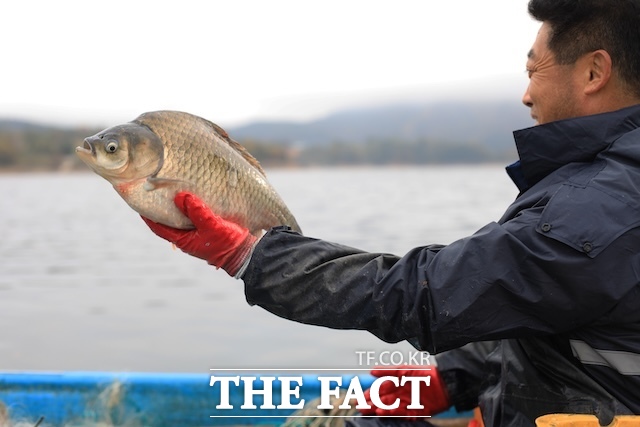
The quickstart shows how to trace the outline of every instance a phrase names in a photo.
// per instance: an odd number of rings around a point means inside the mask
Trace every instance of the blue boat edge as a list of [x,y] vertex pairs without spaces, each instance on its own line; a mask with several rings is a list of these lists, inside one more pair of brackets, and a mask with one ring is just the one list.
[[[210,385],[212,375],[219,377],[237,375],[226,373],[163,373],[66,371],[62,372],[0,372],[0,425],[13,425],[20,423],[35,425],[43,417],[42,427],[51,426],[82,425],[178,427],[249,425],[282,425],[295,409],[261,409],[257,400],[257,409],[241,409],[244,399],[243,386],[233,386],[229,390],[230,409],[217,409],[221,396],[220,384]],[[320,382],[316,373],[296,373],[291,376],[301,377],[300,393],[294,397],[299,401],[309,402],[320,397]],[[342,379],[342,388],[356,377],[363,389],[370,387],[375,378],[367,374],[334,374]],[[436,418],[469,418],[473,416],[472,412],[459,413],[451,409]],[[281,393],[279,382],[273,382],[274,403],[278,406]],[[241,375],[257,377],[256,389],[260,389],[265,373],[244,373]]]

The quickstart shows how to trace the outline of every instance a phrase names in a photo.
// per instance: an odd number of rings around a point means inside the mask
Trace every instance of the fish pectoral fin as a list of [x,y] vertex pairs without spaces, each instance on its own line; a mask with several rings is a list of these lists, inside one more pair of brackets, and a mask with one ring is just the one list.
[[143,188],[147,191],[151,191],[155,190],[159,188],[163,188],[177,186],[184,187],[190,183],[181,180],[162,178],[148,178],[144,184],[143,183]]

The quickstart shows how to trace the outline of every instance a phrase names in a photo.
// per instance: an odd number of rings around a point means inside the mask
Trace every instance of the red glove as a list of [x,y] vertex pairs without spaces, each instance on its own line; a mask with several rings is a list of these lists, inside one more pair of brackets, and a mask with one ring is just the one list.
[[[447,410],[451,405],[445,386],[435,366],[425,370],[423,366],[413,366],[405,365],[397,366],[393,369],[374,369],[370,372],[373,376],[380,377],[388,376],[397,377],[399,386],[397,387],[390,381],[386,381],[381,384],[379,392],[380,400],[384,405],[392,406],[399,398],[399,406],[394,409],[386,409],[378,408],[371,402],[370,389],[364,392],[367,403],[373,408],[359,410],[364,415],[387,416],[406,416],[414,420],[418,417],[431,416]],[[422,380],[419,384],[420,396],[419,403],[425,407],[422,409],[408,409],[412,399],[411,392],[412,386],[411,382],[406,382],[403,386],[401,381],[402,377],[431,377],[429,386]]]
[[245,228],[233,222],[225,220],[217,215],[201,200],[191,193],[183,192],[176,195],[174,202],[180,211],[191,220],[196,228],[191,230],[183,230],[156,223],[142,216],[142,218],[156,235],[171,242],[184,252],[205,260],[210,264],[223,269],[230,275],[234,277],[250,253],[257,239]]

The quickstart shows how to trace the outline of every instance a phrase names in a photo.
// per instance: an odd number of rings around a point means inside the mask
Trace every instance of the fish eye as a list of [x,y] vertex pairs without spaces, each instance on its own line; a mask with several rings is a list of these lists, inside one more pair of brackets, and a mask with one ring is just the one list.
[[117,151],[118,147],[118,143],[115,141],[111,141],[106,144],[105,149],[107,153],[113,153]]

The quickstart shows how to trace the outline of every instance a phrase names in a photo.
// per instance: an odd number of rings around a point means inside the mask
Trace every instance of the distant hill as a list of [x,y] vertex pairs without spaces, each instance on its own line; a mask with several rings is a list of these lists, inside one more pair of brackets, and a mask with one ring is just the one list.
[[[340,111],[322,118],[307,122],[255,122],[227,130],[232,137],[240,142],[266,166],[283,165],[395,164],[419,164],[504,161],[513,159],[515,152],[511,131],[533,125],[528,110],[516,101],[493,101],[469,103],[452,101],[427,104],[399,104]],[[82,143],[84,137],[95,133],[100,129],[54,127],[16,120],[0,120],[0,168],[6,170],[64,170],[85,168],[74,154],[74,147]]]
[[0,170],[24,171],[43,170],[69,170],[82,167],[75,155],[75,146],[82,144],[83,138],[96,132],[98,129],[78,128],[69,128],[45,125],[17,120],[0,120]]
[[53,127],[46,125],[14,119],[0,119],[0,131],[7,132],[13,132],[36,131],[41,131],[53,129]]
[[254,122],[243,126],[227,129],[231,136],[238,140],[249,139],[287,143],[299,146],[324,145],[337,142],[360,143],[373,140],[396,140],[415,141],[424,139],[465,144],[478,144],[492,150],[507,150],[513,147],[512,131],[533,125],[528,109],[517,101],[487,101],[474,103],[454,102],[441,102],[430,104],[401,104],[359,109],[340,111],[323,118],[308,122]]

